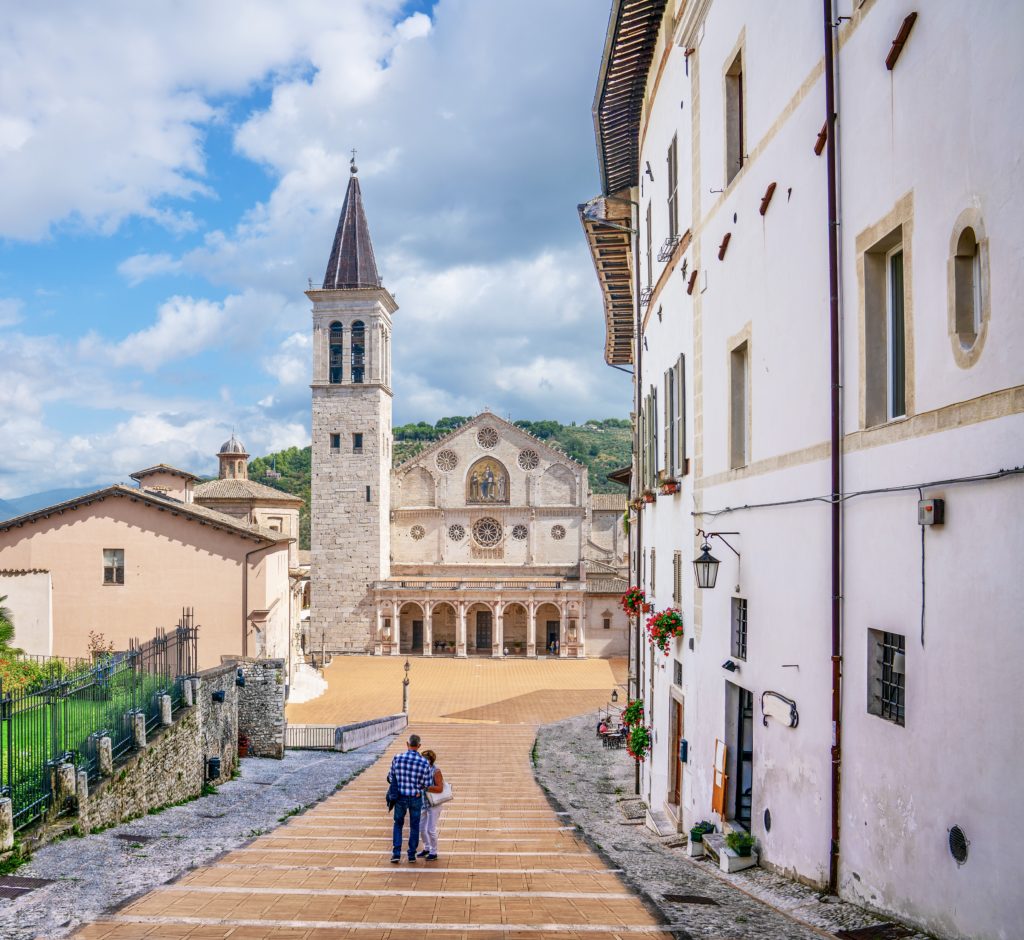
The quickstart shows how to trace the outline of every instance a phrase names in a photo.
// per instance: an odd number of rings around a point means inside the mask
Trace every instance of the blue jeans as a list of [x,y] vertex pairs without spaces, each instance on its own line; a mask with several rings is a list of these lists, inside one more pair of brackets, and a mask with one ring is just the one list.
[[418,795],[414,797],[408,796],[401,796],[395,806],[394,811],[393,840],[393,854],[396,858],[401,855],[403,827],[407,810],[409,815],[410,830],[408,845],[408,854],[410,858],[415,856],[419,841],[420,820],[422,807],[422,797]]

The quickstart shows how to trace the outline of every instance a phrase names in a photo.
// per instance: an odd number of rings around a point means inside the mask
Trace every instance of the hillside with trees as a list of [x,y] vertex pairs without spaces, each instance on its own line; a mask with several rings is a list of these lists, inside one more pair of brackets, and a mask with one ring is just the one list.
[[[513,422],[547,444],[588,467],[591,491],[598,493],[625,492],[623,487],[607,479],[608,473],[628,465],[631,459],[631,432],[629,419],[610,418],[566,425],[550,420]],[[311,465],[311,447],[293,448],[252,459],[249,465],[250,478],[303,499],[304,504],[300,512],[300,548],[309,548],[309,516]],[[416,455],[433,442],[455,430],[469,419],[461,415],[442,418],[434,424],[419,422],[398,426],[393,429],[394,441],[393,464],[397,466]]]

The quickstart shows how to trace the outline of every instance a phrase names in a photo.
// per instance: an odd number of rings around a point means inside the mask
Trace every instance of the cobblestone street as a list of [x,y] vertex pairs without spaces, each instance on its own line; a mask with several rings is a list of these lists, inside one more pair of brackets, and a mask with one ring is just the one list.
[[[836,931],[889,923],[867,912],[759,867],[730,875],[722,872],[709,860],[686,857],[684,836],[661,838],[643,824],[643,819],[628,819],[622,809],[634,801],[634,763],[625,750],[605,748],[595,734],[597,712],[543,726],[537,735],[536,772],[540,782],[586,836],[623,873],[622,878],[662,912],[677,937],[710,938],[714,940],[802,940],[834,936]],[[665,899],[668,895],[686,896],[686,903],[673,903]],[[928,940],[923,933],[906,933],[913,940]]]

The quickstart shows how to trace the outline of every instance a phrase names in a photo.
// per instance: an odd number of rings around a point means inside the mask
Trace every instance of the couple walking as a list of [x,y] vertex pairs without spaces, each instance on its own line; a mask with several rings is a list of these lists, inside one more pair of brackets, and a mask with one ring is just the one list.
[[442,794],[445,788],[441,769],[435,766],[436,754],[431,750],[419,751],[421,741],[419,735],[411,734],[407,742],[407,750],[393,758],[388,778],[390,786],[388,802],[394,804],[393,848],[391,862],[396,865],[401,859],[403,830],[405,819],[408,813],[410,828],[407,853],[409,863],[416,862],[422,816],[424,848],[417,856],[431,862],[437,859],[437,828],[442,805],[431,805],[426,794]]

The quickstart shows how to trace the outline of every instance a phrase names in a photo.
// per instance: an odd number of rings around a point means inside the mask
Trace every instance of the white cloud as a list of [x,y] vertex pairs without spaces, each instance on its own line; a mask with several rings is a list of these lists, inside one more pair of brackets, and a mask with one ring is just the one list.
[[127,258],[119,264],[117,270],[126,279],[130,285],[134,286],[151,277],[159,275],[174,273],[181,269],[181,261],[172,257],[169,253],[160,253],[154,254],[140,253]]
[[20,299],[14,298],[0,298],[0,327],[6,327],[14,325],[20,322],[22,318],[22,313],[23,303]]
[[[276,378],[280,385],[308,387],[311,380],[312,362],[311,356],[312,340],[310,333],[291,333],[281,344],[277,351],[263,360],[264,369]],[[272,397],[269,404],[273,404]]]

